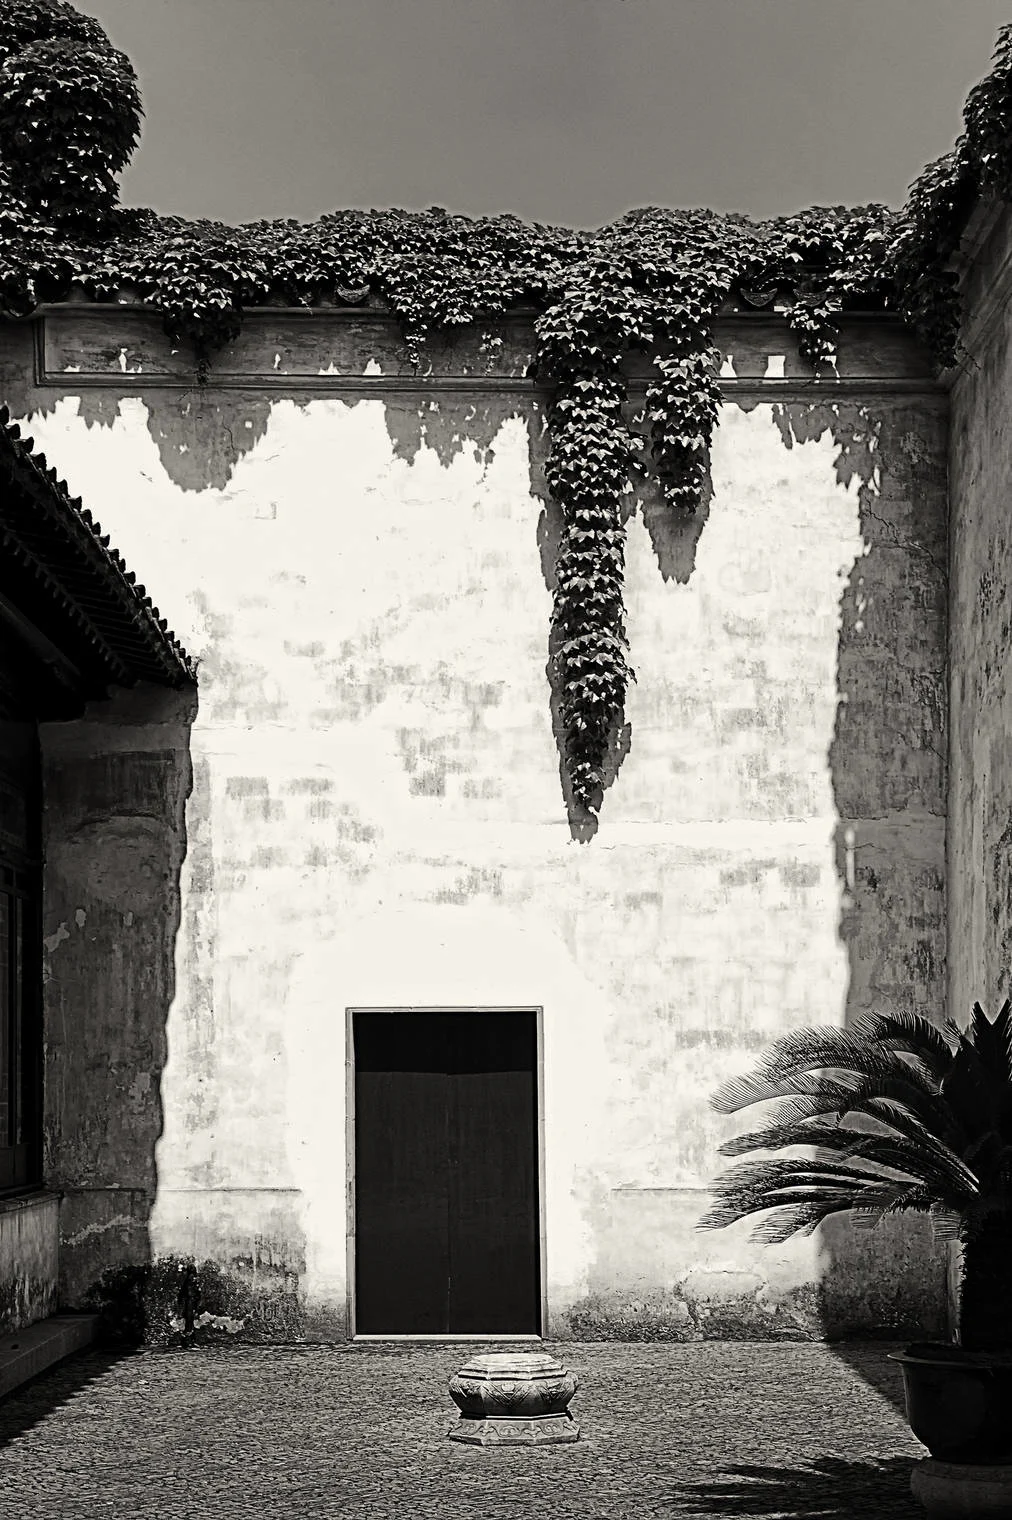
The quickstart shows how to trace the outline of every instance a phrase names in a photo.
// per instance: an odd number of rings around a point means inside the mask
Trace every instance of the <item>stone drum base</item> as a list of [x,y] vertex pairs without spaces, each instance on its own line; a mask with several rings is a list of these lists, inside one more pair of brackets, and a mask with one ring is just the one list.
[[459,1422],[447,1432],[450,1439],[474,1445],[537,1445],[576,1441],[580,1430],[567,1408],[578,1382],[555,1357],[538,1353],[487,1353],[472,1357],[449,1382],[449,1394],[461,1411]]
[[925,1509],[930,1520],[1012,1520],[1012,1465],[991,1466],[947,1463],[928,1457],[916,1464],[911,1475],[911,1492]]
[[451,1440],[483,1446],[508,1445],[538,1445],[577,1441],[579,1437],[579,1424],[567,1413],[523,1419],[508,1416],[477,1418],[464,1416],[446,1432]]

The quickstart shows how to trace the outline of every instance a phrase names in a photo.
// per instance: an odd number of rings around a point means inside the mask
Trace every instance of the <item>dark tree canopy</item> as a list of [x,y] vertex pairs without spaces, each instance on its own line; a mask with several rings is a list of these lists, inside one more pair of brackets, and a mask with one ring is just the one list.
[[102,222],[115,207],[118,196],[117,177],[127,163],[138,138],[142,111],[135,73],[126,55],[114,49],[99,22],[76,11],[66,0],[5,0],[0,17],[0,165],[8,191],[48,220],[63,225],[87,226]]

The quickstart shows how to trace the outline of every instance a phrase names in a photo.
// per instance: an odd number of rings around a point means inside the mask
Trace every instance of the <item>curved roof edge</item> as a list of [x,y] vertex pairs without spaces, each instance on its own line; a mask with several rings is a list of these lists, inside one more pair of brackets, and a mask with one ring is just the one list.
[[195,682],[196,668],[181,644],[89,510],[70,491],[41,453],[34,452],[34,439],[25,437],[5,404],[0,406],[0,481],[8,488],[0,491],[0,525],[6,565],[0,577],[0,597],[11,602],[82,674],[82,692],[92,697],[103,684],[129,686],[143,680],[176,688]]

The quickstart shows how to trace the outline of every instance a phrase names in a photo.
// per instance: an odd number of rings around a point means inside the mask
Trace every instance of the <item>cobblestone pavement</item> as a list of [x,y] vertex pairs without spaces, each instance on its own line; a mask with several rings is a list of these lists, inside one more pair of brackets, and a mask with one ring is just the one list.
[[446,1440],[455,1412],[446,1392],[446,1381],[466,1357],[468,1346],[209,1347],[122,1357],[91,1351],[51,1371],[0,1403],[0,1515],[5,1520],[104,1520],[108,1517],[212,1520],[419,1517],[429,1520],[518,1520],[610,1520],[614,1517],[817,1516],[825,1520],[917,1520],[924,1515],[909,1496],[910,1463],[924,1453],[902,1419],[899,1373],[880,1345],[696,1343],[687,1345],[573,1344],[551,1347],[581,1379],[572,1407],[582,1427],[578,1443],[538,1448],[475,1448]]

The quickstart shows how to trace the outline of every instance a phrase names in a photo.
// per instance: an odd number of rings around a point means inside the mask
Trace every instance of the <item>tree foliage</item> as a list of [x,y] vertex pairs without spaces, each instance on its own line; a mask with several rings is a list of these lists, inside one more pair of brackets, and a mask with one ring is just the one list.
[[10,192],[21,198],[30,214],[26,222],[57,223],[68,230],[99,231],[105,226],[118,198],[117,177],[128,161],[138,137],[141,107],[135,75],[128,59],[112,47],[100,25],[61,0],[6,0],[0,22],[0,166]]

